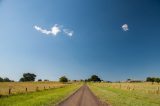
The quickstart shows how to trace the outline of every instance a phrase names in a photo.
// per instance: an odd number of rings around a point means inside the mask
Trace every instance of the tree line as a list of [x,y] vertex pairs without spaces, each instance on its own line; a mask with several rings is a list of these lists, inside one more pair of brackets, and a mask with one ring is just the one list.
[[[19,80],[19,82],[26,82],[31,81],[35,81],[35,80],[37,76],[38,75],[36,75],[33,73],[24,73],[23,75]],[[90,81],[94,82],[98,82],[103,81],[96,75],[92,75],[90,78],[83,80],[80,81],[90,82]],[[69,82],[70,80],[65,76],[63,76],[59,78],[59,82]],[[8,79],[10,78],[4,78],[4,79],[0,77],[0,82],[13,82],[15,81]],[[38,79],[37,81],[42,81],[42,79]],[[45,79],[44,81],[50,81],[46,79]],[[75,79],[74,81],[76,81]]]
[[154,83],[155,82],[160,83],[160,77],[147,77],[146,80],[146,82],[150,82]]
[[[93,75],[89,78],[84,80],[80,80],[80,81],[91,82],[91,81],[94,82],[101,82],[102,80],[98,77],[100,76],[94,75]],[[63,77],[60,77],[59,81],[62,82],[68,82],[69,81],[67,77],[65,76],[61,76]],[[74,81],[76,81],[75,79]]]
[[5,78],[0,77],[0,82],[13,82],[15,81],[8,79],[10,78],[5,77]]
[[[24,73],[22,77],[21,77],[19,81],[22,82],[35,81],[37,75],[36,75],[33,73]],[[104,81],[100,78],[98,77],[100,76],[94,75],[93,75],[87,79],[83,80],[80,81],[91,82],[99,82]],[[154,83],[155,82],[160,83],[160,77],[147,77],[146,80],[146,82],[150,82]],[[70,80],[65,76],[63,76],[59,78],[59,82],[69,82]],[[7,78],[1,78],[0,76],[0,82],[13,82],[15,81],[8,79],[10,78],[5,77]],[[38,81],[42,81],[42,79],[38,79]],[[44,81],[50,81],[46,79],[45,79]]]

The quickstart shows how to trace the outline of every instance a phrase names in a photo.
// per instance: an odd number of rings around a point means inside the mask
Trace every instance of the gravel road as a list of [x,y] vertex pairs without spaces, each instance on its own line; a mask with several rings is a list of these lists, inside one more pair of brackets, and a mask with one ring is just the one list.
[[83,85],[80,89],[68,98],[59,104],[59,106],[107,106],[107,104],[103,103],[100,101],[98,99],[91,91],[87,85]]

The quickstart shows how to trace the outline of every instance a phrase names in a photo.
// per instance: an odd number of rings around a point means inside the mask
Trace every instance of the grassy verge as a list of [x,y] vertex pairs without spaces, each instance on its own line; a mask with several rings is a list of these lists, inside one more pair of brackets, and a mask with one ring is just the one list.
[[55,88],[48,90],[36,92],[31,93],[21,94],[11,96],[2,98],[0,98],[0,106],[46,106],[52,104],[54,105],[55,104],[60,101],[67,96],[73,92],[80,87],[80,84],[70,84],[72,85],[68,85],[62,88]]
[[108,103],[109,104],[113,106],[160,106],[160,95],[158,94],[149,94],[135,91],[131,91],[115,88],[109,87],[99,86],[98,87],[96,83],[90,83],[89,86],[94,93],[103,101]]

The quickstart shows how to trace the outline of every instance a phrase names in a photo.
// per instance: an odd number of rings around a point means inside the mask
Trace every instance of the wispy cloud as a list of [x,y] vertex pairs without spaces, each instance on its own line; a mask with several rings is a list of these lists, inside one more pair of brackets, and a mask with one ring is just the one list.
[[71,37],[72,35],[73,37],[74,31],[67,29],[63,29],[63,32],[67,35]]
[[72,36],[73,36],[74,31],[73,31],[69,29],[65,29],[61,26],[57,24],[56,23],[53,27],[52,26],[50,30],[49,30],[42,28],[36,25],[34,27],[36,30],[47,35],[50,35],[57,36],[59,33],[64,32],[64,34],[71,37]]
[[121,27],[123,31],[128,31],[129,29],[128,24],[123,24]]
[[47,29],[43,29],[40,27],[35,25],[34,27],[37,31],[41,31],[39,32],[49,35],[47,34],[51,34],[51,31],[45,30]]

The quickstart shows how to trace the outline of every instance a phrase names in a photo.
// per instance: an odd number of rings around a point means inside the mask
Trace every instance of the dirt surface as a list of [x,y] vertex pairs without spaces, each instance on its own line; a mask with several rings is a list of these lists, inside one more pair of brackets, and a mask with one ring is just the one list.
[[58,106],[107,106],[107,105],[99,101],[97,97],[93,94],[87,85],[83,85],[80,89],[68,98],[59,104]]

